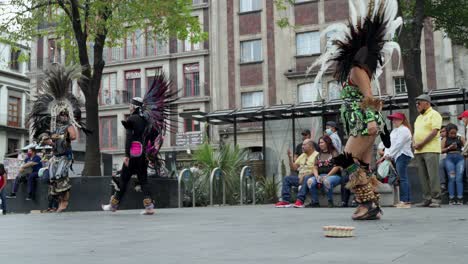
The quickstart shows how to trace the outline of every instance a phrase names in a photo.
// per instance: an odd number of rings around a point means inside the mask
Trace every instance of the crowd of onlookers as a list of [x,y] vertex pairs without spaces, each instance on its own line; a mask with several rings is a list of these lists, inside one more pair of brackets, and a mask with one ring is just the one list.
[[[465,144],[465,137],[458,132],[458,126],[452,123],[442,126],[442,116],[432,106],[430,95],[423,94],[416,98],[416,105],[419,115],[414,123],[414,130],[405,114],[398,112],[387,116],[392,123],[393,129],[390,134],[391,148],[385,148],[382,143],[379,145],[374,172],[381,181],[398,187],[400,200],[395,203],[396,208],[410,208],[412,203],[410,180],[408,173],[408,166],[412,159],[417,169],[423,201],[416,206],[436,208],[440,206],[443,192],[448,191],[449,205],[463,205],[463,181],[465,173],[465,159],[468,155],[468,148]],[[341,207],[349,207],[350,192],[344,187],[349,178],[346,172],[333,164],[333,158],[343,152],[343,146],[338,133],[338,125],[331,121],[326,123],[326,129],[324,135],[320,137],[317,144],[311,138],[310,130],[302,130],[303,142],[297,146],[294,153],[288,150],[289,166],[292,174],[283,178],[280,201],[274,205],[279,208],[289,207],[304,208],[307,194],[310,193],[311,203],[306,207],[319,207],[319,192],[323,191],[327,198],[329,207],[335,207],[333,200],[333,188],[341,184]],[[468,132],[468,109],[457,117],[465,128],[465,133]],[[296,201],[291,204],[291,192],[292,188],[297,188]]]

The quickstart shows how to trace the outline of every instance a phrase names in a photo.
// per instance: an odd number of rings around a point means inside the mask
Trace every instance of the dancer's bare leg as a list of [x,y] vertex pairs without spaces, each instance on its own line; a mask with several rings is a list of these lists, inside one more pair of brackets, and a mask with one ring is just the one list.
[[372,147],[374,143],[377,136],[373,135],[374,136],[352,136],[349,138],[345,147],[345,153],[352,153],[353,156],[356,160],[360,160],[364,162],[369,164],[371,162],[372,158]]
[[[378,135],[371,135],[367,136],[356,136],[358,137],[351,136],[348,141],[345,147],[345,152],[351,153],[356,161],[361,161],[365,163],[370,164],[373,156],[373,145],[377,136]],[[364,216],[369,212],[369,208],[363,205],[359,205],[356,209],[352,217],[354,219],[358,219]],[[380,214],[376,218],[380,218]]]

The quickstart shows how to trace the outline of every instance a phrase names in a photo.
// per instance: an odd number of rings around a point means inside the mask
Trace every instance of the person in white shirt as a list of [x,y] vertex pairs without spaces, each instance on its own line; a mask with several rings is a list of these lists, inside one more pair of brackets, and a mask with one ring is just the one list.
[[412,150],[412,134],[410,125],[408,120],[404,114],[399,112],[397,112],[387,117],[392,121],[394,128],[390,134],[391,142],[391,147],[385,150],[384,158],[395,160],[396,169],[400,179],[400,203],[396,205],[399,208],[410,208],[411,195],[410,192],[410,187],[407,169],[409,163],[414,156]]
[[338,153],[342,153],[342,143],[337,131],[338,129],[337,123],[333,121],[330,121],[326,122],[326,128],[325,132],[332,140],[332,142],[334,146]]

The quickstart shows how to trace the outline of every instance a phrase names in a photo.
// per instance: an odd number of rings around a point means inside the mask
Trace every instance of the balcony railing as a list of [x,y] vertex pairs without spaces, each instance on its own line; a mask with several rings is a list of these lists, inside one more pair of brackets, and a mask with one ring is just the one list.
[[[153,46],[139,45],[122,47],[104,48],[103,53],[103,58],[106,63],[114,63],[143,58],[155,57],[169,54],[169,48],[168,43],[164,43],[164,45],[157,45]],[[94,56],[89,56],[91,60]]]
[[99,99],[99,104],[102,106],[120,105],[127,104],[130,102],[133,97],[137,96],[141,96],[141,94],[139,95],[134,95],[133,93],[129,93],[128,91],[119,90],[113,91],[105,90],[101,90],[101,95]]

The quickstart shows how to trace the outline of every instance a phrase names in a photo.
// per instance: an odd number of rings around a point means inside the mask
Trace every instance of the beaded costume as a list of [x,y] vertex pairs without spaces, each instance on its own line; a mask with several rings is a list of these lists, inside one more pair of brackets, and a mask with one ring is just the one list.
[[67,67],[57,64],[52,64],[45,72],[45,79],[39,91],[39,94],[33,104],[29,117],[32,128],[33,137],[42,144],[51,145],[53,149],[53,156],[49,161],[49,166],[48,170],[50,182],[49,189],[49,195],[57,197],[62,202],[68,203],[71,186],[69,176],[69,171],[73,162],[73,156],[71,144],[72,140],[69,133],[70,129],[81,128],[86,134],[91,132],[85,128],[85,124],[80,121],[81,117],[80,103],[76,97],[70,93],[70,88],[74,79],[81,78],[81,68],[73,66]]

